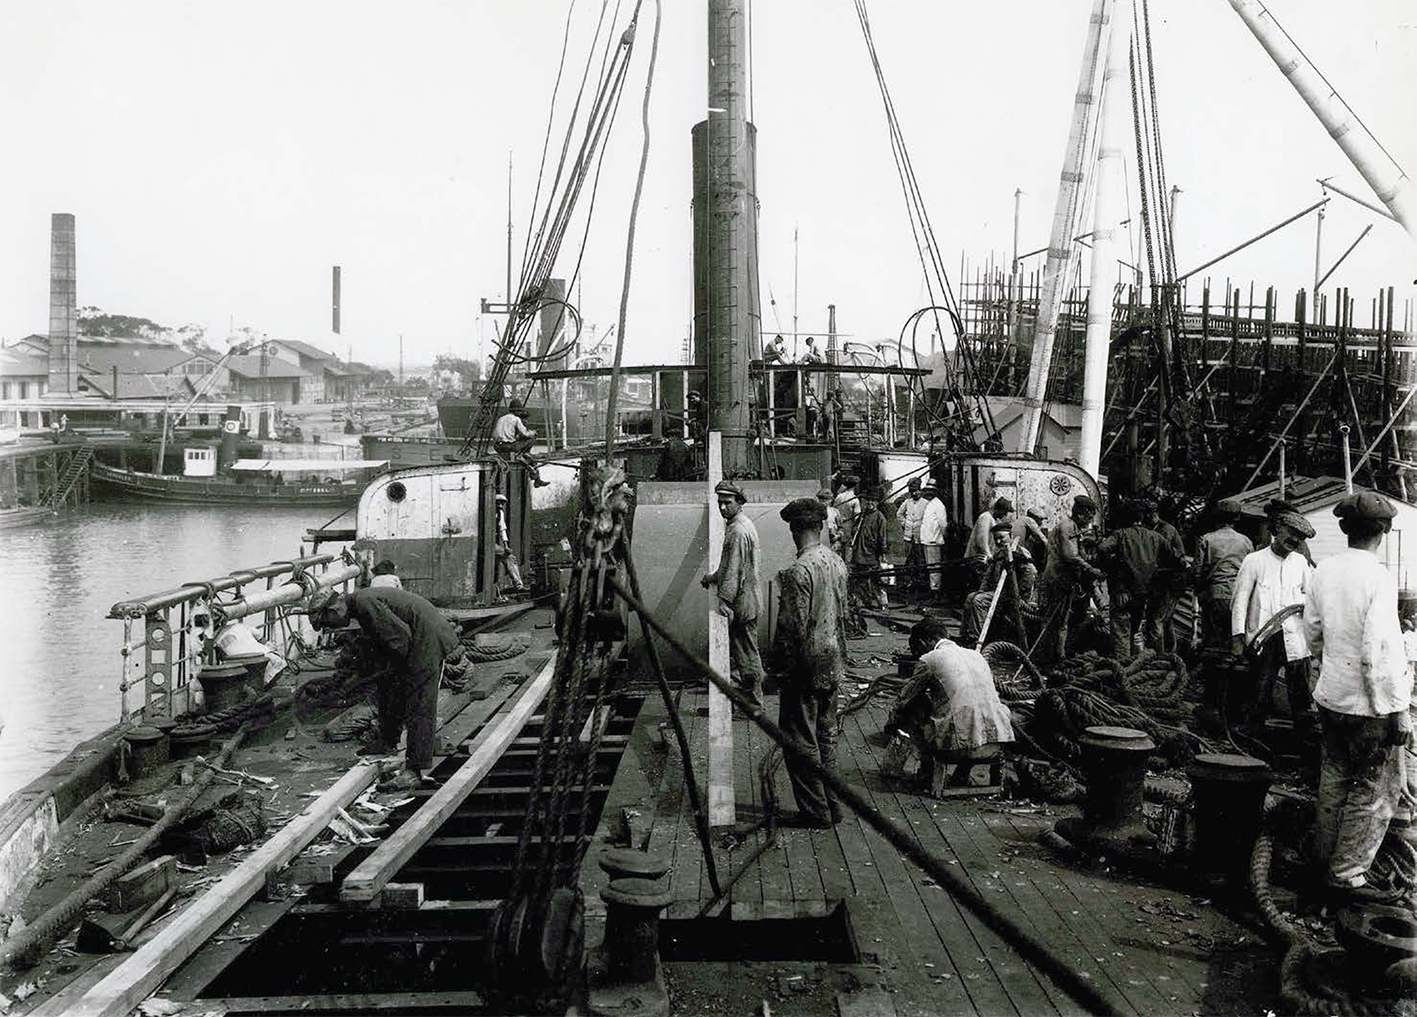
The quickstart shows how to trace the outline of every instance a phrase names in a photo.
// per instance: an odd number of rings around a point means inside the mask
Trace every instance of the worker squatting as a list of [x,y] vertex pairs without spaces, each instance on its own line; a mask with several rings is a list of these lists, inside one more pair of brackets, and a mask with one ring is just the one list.
[[[972,523],[962,559],[944,560],[948,519],[933,482],[913,479],[895,511],[906,550],[895,570],[883,568],[888,546],[881,494],[846,476],[838,489],[784,508],[798,551],[797,562],[778,576],[783,602],[770,660],[783,685],[780,725],[830,765],[835,734],[835,691],[844,667],[847,616],[853,608],[885,606],[879,575],[889,571],[904,579],[904,591],[930,601],[964,593],[964,612],[957,641],[938,616],[930,615],[912,631],[911,648],[920,663],[893,710],[891,726],[920,742],[924,761],[958,761],[954,778],[967,780],[970,760],[984,759],[1013,738],[1008,711],[999,702],[990,671],[977,649],[987,638],[1016,640],[1045,665],[1092,647],[1123,661],[1145,650],[1189,652],[1202,642],[1210,654],[1234,654],[1244,678],[1208,683],[1199,722],[1217,732],[1260,727],[1273,706],[1276,678],[1284,679],[1284,701],[1298,734],[1322,743],[1315,842],[1326,890],[1339,897],[1379,898],[1366,874],[1390,825],[1413,819],[1417,756],[1411,755],[1411,659],[1417,658],[1417,600],[1404,600],[1401,616],[1396,582],[1375,553],[1396,514],[1388,500],[1369,491],[1351,495],[1334,508],[1349,547],[1315,568],[1307,553],[1312,524],[1284,501],[1269,505],[1265,539],[1258,549],[1236,528],[1241,506],[1227,499],[1216,504],[1191,546],[1150,495],[1115,500],[1103,531],[1094,500],[1079,494],[1065,519],[1045,530],[1041,514],[1017,517],[1008,498],[998,498]],[[703,582],[718,589],[719,610],[729,618],[731,678],[758,703],[765,668],[757,647],[759,540],[739,485],[724,481],[716,489],[719,510],[727,522],[721,563]],[[792,784],[804,824],[822,826],[836,817],[821,786],[798,772]],[[1178,631],[1177,604],[1194,592],[1196,608],[1188,631]]]

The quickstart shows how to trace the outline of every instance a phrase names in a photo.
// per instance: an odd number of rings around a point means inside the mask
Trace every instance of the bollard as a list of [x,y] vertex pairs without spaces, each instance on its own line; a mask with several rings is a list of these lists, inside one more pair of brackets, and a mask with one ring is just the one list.
[[198,678],[205,696],[205,708],[207,713],[221,712],[241,704],[246,700],[247,667],[241,664],[226,663],[205,666],[199,671]]
[[265,653],[227,655],[222,662],[227,665],[240,665],[246,669],[245,687],[254,695],[258,695],[263,691],[268,660]]
[[655,881],[664,876],[669,870],[669,863],[662,856],[631,848],[617,848],[605,851],[599,861],[599,866],[610,878],[612,882],[621,879],[630,879]]
[[1361,980],[1370,984],[1379,982],[1391,966],[1417,957],[1417,921],[1409,911],[1395,906],[1369,904],[1345,908],[1339,915],[1335,930],[1336,938],[1347,954],[1350,963]]
[[1155,839],[1145,827],[1142,808],[1146,763],[1156,744],[1142,731],[1123,727],[1096,726],[1086,728],[1079,740],[1082,751],[1081,767],[1085,773],[1086,789],[1082,819],[1061,819],[1054,829],[1071,842],[1119,847],[1129,841],[1147,842]]
[[124,738],[130,753],[129,766],[129,780],[135,780],[151,775],[169,761],[169,747],[167,734],[156,727],[148,726],[140,726],[125,732]]
[[613,981],[639,983],[655,981],[659,965],[658,954],[659,913],[672,901],[669,892],[658,889],[656,881],[648,879],[622,878],[613,881],[600,894],[606,904],[605,951],[609,978]]
[[1188,769],[1195,802],[1195,860],[1202,871],[1243,879],[1247,871],[1251,854],[1261,826],[1265,799],[1272,777],[1271,769],[1261,760],[1240,754],[1215,753],[1197,755]]

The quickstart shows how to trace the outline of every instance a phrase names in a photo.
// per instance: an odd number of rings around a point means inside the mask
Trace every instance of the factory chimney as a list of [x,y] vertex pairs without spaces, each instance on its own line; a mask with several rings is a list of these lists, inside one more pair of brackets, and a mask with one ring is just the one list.
[[71,395],[77,393],[77,318],[76,285],[75,218],[71,213],[53,213],[51,217],[51,241],[48,395]]

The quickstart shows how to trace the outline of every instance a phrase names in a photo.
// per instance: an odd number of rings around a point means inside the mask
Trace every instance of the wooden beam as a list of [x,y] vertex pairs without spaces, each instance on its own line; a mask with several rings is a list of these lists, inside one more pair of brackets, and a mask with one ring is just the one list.
[[[707,794],[710,826],[729,826],[736,822],[733,770],[732,708],[726,696],[712,683],[708,683],[709,711],[709,768]],[[708,433],[707,513],[709,542],[707,571],[714,572],[718,567],[723,545],[725,524],[717,509],[716,485],[722,478],[722,449],[720,432],[712,431]],[[715,590],[714,605],[709,609],[708,628],[708,664],[724,678],[730,678],[728,620],[717,611],[717,596]]]
[[169,924],[65,1010],[72,1017],[120,1017],[135,1008],[265,885],[266,876],[291,860],[321,832],[335,815],[374,782],[380,770],[376,762],[355,766],[321,796],[176,917]]
[[471,752],[467,760],[414,814],[386,839],[345,878],[339,892],[340,901],[365,903],[373,901],[389,881],[446,821],[486,775],[544,700],[554,677],[557,657],[553,654],[538,674],[524,689],[519,699],[497,722],[486,727],[469,745]]

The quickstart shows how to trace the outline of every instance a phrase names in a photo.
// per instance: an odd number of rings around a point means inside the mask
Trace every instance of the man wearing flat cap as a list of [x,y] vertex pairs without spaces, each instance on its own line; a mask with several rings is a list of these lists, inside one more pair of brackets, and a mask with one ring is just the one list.
[[[836,740],[836,693],[846,666],[847,573],[842,559],[821,543],[826,509],[816,498],[798,498],[784,507],[779,514],[789,526],[798,554],[793,564],[779,572],[780,604],[772,653],[777,671],[782,675],[778,722],[784,733],[828,769],[832,764]],[[784,760],[799,812],[798,823],[809,828],[826,828],[840,820],[840,811],[821,779],[806,768],[794,754],[787,753]]]
[[861,494],[862,510],[858,521],[851,551],[850,570],[861,605],[870,610],[885,609],[887,605],[885,591],[877,575],[884,561],[888,544],[886,518],[879,508],[880,490],[868,487]]
[[760,610],[758,587],[759,537],[755,526],[742,510],[747,499],[740,485],[725,479],[715,486],[718,511],[726,522],[719,566],[716,571],[703,577],[701,584],[705,589],[717,584],[717,608],[728,620],[730,663],[730,678],[761,707],[760,686],[763,670],[757,642],[757,623]]
[[838,526],[835,548],[844,561],[849,561],[850,551],[861,506],[858,492],[859,478],[853,475],[842,477],[840,489],[832,502],[837,514]]
[[1231,609],[1236,579],[1244,558],[1255,550],[1250,539],[1236,530],[1235,525],[1241,513],[1241,505],[1237,500],[1228,498],[1219,500],[1214,509],[1215,528],[1202,535],[1198,540],[1194,571],[1203,616],[1206,642],[1213,647],[1223,647],[1229,642]]
[[922,482],[919,476],[910,478],[908,485],[908,496],[901,501],[897,510],[897,519],[901,528],[905,551],[904,565],[906,578],[905,587],[912,592],[918,591],[922,584],[918,570],[923,563],[923,554],[919,537],[921,521],[925,512],[926,502],[922,495]]
[[940,567],[943,560],[943,552],[948,522],[945,505],[940,499],[934,481],[927,479],[924,485],[923,493],[926,504],[921,520],[919,534],[923,562],[928,572],[928,590],[932,596],[938,595],[942,589],[943,577]]
[[1303,623],[1307,639],[1320,660],[1319,680],[1314,690],[1323,735],[1322,764],[1317,795],[1317,853],[1326,870],[1328,891],[1343,902],[1380,900],[1387,896],[1368,884],[1367,874],[1401,799],[1404,778],[1401,754],[1412,738],[1410,712],[1413,679],[1404,653],[1396,581],[1376,553],[1396,513],[1390,501],[1373,491],[1349,493],[1333,509],[1347,538],[1348,549],[1319,563],[1306,590]]
[[[1275,674],[1283,670],[1292,718],[1299,729],[1309,724],[1310,693],[1308,683],[1310,650],[1302,618],[1293,612],[1283,619],[1279,632],[1262,632],[1280,612],[1303,603],[1313,567],[1299,550],[1300,543],[1315,534],[1314,528],[1303,515],[1289,507],[1271,514],[1269,544],[1245,556],[1236,577],[1231,612],[1232,650],[1238,656],[1248,652],[1251,660],[1251,679],[1238,700],[1243,712],[1251,715],[1257,706],[1266,710]],[[1263,645],[1256,645],[1256,635],[1264,635]],[[1240,720],[1263,720],[1246,716]]]
[[408,728],[404,772],[385,784],[392,790],[408,790],[418,786],[424,773],[432,767],[438,688],[444,659],[460,643],[457,631],[436,607],[424,598],[403,588],[369,587],[344,596],[330,590],[313,596],[309,610],[310,621],[317,629],[345,627],[351,620],[358,622],[361,633],[383,656],[387,665],[380,671],[377,685],[379,737],[361,749],[362,754],[387,754],[395,750],[401,730]]
[[[1028,551],[1021,545],[1016,546],[1013,535],[1014,524],[1006,520],[994,522],[990,529],[991,552],[979,580],[977,590],[966,597],[960,635],[960,642],[969,646],[986,640],[989,634],[1027,646],[1031,641],[1027,632],[1018,631],[1025,606],[1031,604],[1037,581],[1037,570]],[[985,620],[990,618],[991,608],[990,633],[984,631]]]
[[1052,632],[1052,638],[1041,643],[1043,659],[1050,661],[1061,660],[1067,653],[1070,631],[1075,633],[1086,612],[1090,598],[1079,595],[1091,589],[1094,583],[1103,577],[1103,573],[1085,559],[1082,553],[1080,536],[1094,521],[1098,507],[1089,495],[1079,494],[1074,499],[1068,518],[1062,520],[1048,533],[1046,562],[1040,586],[1040,610]]

